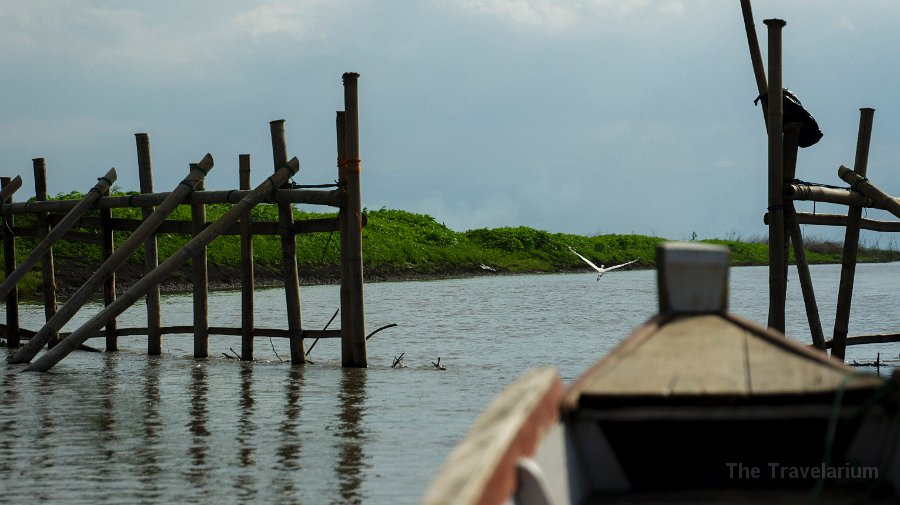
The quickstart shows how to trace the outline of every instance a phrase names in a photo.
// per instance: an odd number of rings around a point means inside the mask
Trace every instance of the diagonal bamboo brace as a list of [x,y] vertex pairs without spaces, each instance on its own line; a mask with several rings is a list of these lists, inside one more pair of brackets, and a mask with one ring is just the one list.
[[16,177],[12,179],[9,183],[0,190],[0,203],[4,202],[12,196],[22,185],[22,181],[21,177],[17,175]]
[[251,208],[258,204],[299,170],[299,159],[293,158],[219,218],[211,223],[180,249],[153,270],[140,279],[127,291],[72,333],[68,337],[48,351],[32,364],[25,368],[25,371],[47,371],[100,330],[109,320],[119,315],[142,297],[151,289],[167,278],[171,273],[185,263],[242,217]]
[[900,201],[889,195],[873,184],[866,178],[846,166],[840,165],[838,172],[839,177],[850,185],[854,190],[868,198],[874,203],[874,207],[887,210],[900,219]]
[[78,203],[45,237],[32,251],[29,255],[0,285],[0,299],[5,299],[14,286],[19,282],[46,253],[70,228],[76,224],[82,215],[91,209],[93,205],[112,184],[117,179],[116,168],[111,168],[106,174],[98,179],[98,183],[86,193]]
[[187,176],[140,226],[131,235],[98,269],[60,309],[50,319],[11,359],[11,363],[25,363],[34,358],[55,332],[59,331],[89,299],[97,290],[105,279],[123,265],[137,248],[142,245],[146,237],[153,233],[159,226],[193,190],[196,184],[203,179],[214,164],[212,156],[208,153],[200,163],[193,167]]

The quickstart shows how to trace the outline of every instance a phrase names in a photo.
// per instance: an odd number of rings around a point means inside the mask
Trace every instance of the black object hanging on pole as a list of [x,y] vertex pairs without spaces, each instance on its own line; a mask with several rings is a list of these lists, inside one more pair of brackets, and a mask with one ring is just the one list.
[[[799,133],[798,146],[802,148],[808,147],[814,145],[821,139],[823,135],[816,121],[813,117],[804,107],[796,95],[787,88],[783,88],[783,124],[787,124],[797,122],[801,123],[802,127]],[[757,97],[754,101],[754,105],[761,101],[765,111],[767,107],[767,95],[764,94]]]

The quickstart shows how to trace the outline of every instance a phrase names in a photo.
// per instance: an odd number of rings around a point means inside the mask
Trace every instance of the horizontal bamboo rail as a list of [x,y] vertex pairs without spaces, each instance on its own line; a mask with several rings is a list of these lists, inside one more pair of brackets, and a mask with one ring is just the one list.
[[[831,226],[837,226],[842,227],[846,226],[847,217],[845,215],[831,214],[798,213],[796,215],[800,224]],[[860,228],[873,231],[884,232],[900,232],[900,222],[894,221],[873,220],[864,218],[860,223]],[[764,218],[765,224],[768,224],[768,213]]]
[[[253,328],[252,337],[290,338],[290,331],[282,328]],[[328,330],[314,329],[303,329],[302,338],[341,338],[341,329]],[[160,328],[161,335],[192,335],[195,331],[195,326],[177,325],[175,326],[164,326]],[[242,328],[211,326],[207,330],[210,336],[242,336]],[[117,336],[146,336],[148,331],[148,327],[125,327],[117,329]],[[28,340],[34,336],[36,332],[22,328],[22,340]],[[101,329],[94,333],[92,338],[106,338],[107,331]],[[72,332],[60,332],[60,338],[67,338]],[[0,335],[6,331],[5,325],[0,324]]]
[[841,205],[852,205],[862,207],[873,207],[877,208],[875,202],[859,193],[852,192],[848,189],[842,189],[820,186],[812,186],[803,184],[793,183],[785,186],[785,197],[790,200],[811,201],[836,204]]
[[[319,190],[291,189],[276,189],[273,196],[269,195],[263,201],[269,203],[288,204],[292,203],[322,205],[337,207],[343,206],[345,196],[338,190],[323,191]],[[120,196],[102,197],[95,202],[93,208],[99,209],[157,206],[170,196],[172,192],[161,192]],[[45,212],[57,213],[69,211],[77,205],[78,200],[54,200],[52,201],[19,202],[0,206],[0,215]],[[187,203],[218,204],[232,204],[238,202],[249,194],[250,190],[218,190],[198,192],[192,194],[183,201]]]
[[110,320],[120,314],[162,281],[175,270],[197,254],[199,250],[207,245],[223,231],[241,218],[248,208],[252,208],[265,198],[265,194],[291,178],[299,169],[299,160],[292,158],[287,164],[279,169],[232,207],[223,215],[204,229],[181,248],[152,271],[147,273],[124,293],[114,301],[26,368],[27,371],[47,371],[86,341]]
[[[848,346],[855,345],[860,345],[876,343],[891,343],[900,341],[900,334],[874,334],[872,335],[867,335],[847,337],[844,345]],[[832,348],[833,343],[832,340],[826,340],[826,348]]]

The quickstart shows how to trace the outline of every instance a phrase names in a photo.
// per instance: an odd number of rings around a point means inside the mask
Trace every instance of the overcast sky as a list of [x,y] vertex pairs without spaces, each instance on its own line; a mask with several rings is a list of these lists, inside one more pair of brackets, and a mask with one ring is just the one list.
[[[388,207],[429,214],[455,230],[518,225],[574,234],[639,233],[674,238],[750,238],[767,233],[762,221],[766,206],[766,141],[738,0],[432,0],[410,1],[370,0],[174,1],[0,0],[0,175],[21,174],[26,183],[16,199],[33,196],[31,158],[46,157],[51,194],[87,189],[111,166],[117,167],[121,190],[138,189],[134,132],[150,133],[156,190],[168,192],[207,151],[217,161],[206,188],[236,189],[238,154],[251,153],[256,184],[273,170],[268,121],[285,118],[289,154],[301,158],[300,184],[329,183],[335,178],[334,113],[343,108],[342,72],[359,72],[363,205],[370,209]],[[764,60],[767,54],[764,18],[784,18],[784,80],[818,120],[825,137],[818,145],[800,151],[799,178],[838,185],[837,166],[853,164],[860,106],[877,109],[868,173],[872,182],[892,194],[900,194],[900,31],[900,1],[755,0],[753,4]],[[826,235],[835,231],[807,228],[806,234]],[[816,211],[845,212],[819,204]],[[894,219],[871,210],[869,218]]]

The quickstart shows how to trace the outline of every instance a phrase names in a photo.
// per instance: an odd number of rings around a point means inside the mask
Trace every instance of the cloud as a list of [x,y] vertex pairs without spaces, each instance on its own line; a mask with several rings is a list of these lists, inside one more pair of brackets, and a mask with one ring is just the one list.
[[529,27],[545,27],[553,29],[561,29],[570,26],[577,21],[577,11],[580,7],[577,3],[561,5],[552,0],[456,0],[452,2],[461,10],[477,15],[488,15],[499,18],[511,24]]

